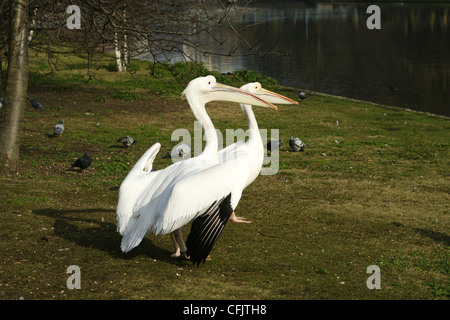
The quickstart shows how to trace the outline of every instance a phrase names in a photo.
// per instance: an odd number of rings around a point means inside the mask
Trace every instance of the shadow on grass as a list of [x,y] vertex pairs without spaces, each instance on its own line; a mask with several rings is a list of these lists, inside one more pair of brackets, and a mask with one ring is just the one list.
[[436,242],[439,242],[447,246],[450,246],[450,236],[444,233],[425,229],[421,228],[414,228],[406,226],[404,224],[397,222],[393,222],[392,224],[398,227],[403,227],[411,229],[418,233],[423,237],[427,237]]
[[[96,219],[99,213],[112,213],[116,211],[109,209],[83,209],[59,210],[51,208],[45,209],[37,209],[32,212],[35,214],[48,217],[54,219],[54,232],[56,236],[74,243],[80,247],[96,249],[107,253],[114,258],[123,259],[127,260],[143,254],[152,259],[155,259],[173,264],[178,261],[169,257],[171,252],[156,246],[146,236],[139,245],[128,253],[123,253],[120,248],[121,236],[116,230],[116,224],[107,222],[102,219]],[[93,214],[93,218],[85,217]]]
[[428,230],[420,228],[414,228],[414,230],[423,236],[427,237],[435,241],[436,242],[440,242],[445,245],[448,246],[450,246],[450,236],[444,233],[432,231],[433,230]]

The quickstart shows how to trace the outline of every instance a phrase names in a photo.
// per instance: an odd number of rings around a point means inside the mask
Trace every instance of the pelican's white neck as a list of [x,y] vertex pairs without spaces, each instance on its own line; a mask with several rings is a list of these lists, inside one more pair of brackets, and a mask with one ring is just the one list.
[[248,125],[248,129],[249,141],[261,141],[262,146],[262,142],[260,136],[259,129],[256,118],[251,105],[245,104],[241,104],[241,107],[247,119]]
[[216,131],[214,126],[211,120],[206,111],[205,106],[206,102],[198,97],[194,97],[187,95],[186,97],[194,115],[196,119],[200,122],[202,126],[205,131],[205,139],[206,143],[202,155],[213,157],[217,158],[218,146],[218,139]]

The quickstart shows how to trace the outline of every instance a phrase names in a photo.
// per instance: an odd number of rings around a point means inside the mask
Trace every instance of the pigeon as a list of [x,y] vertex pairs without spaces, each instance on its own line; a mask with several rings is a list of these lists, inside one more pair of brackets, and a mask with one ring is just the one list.
[[305,92],[301,91],[300,93],[299,91],[299,96],[301,100],[305,99],[307,97]]
[[271,152],[273,151],[271,150],[277,150],[283,142],[281,139],[279,140],[273,140],[267,143],[266,145],[266,149]]
[[2,108],[4,104],[4,98],[2,98],[4,97],[0,98],[0,108]]
[[296,151],[296,152],[300,151],[304,151],[304,147],[306,147],[306,143],[305,145],[299,138],[293,138],[291,135],[290,139],[289,144],[292,150]]
[[64,127],[63,122],[64,122],[61,118],[58,123],[54,127],[54,131],[53,136],[60,136],[64,130]]
[[83,170],[87,168],[91,165],[92,161],[92,160],[88,153],[84,153],[83,157],[78,158],[71,166],[73,169],[73,167],[77,167]]
[[184,144],[180,144],[174,147],[171,152],[167,152],[165,157],[168,158],[172,158],[172,160],[182,159],[189,158],[191,154],[191,149],[190,145],[183,143]]
[[129,147],[138,141],[135,140],[135,139],[130,136],[127,136],[123,137],[117,140],[117,142],[122,142],[122,143],[125,147]]
[[39,102],[33,98],[30,99],[32,107],[37,110],[45,110],[45,107]]

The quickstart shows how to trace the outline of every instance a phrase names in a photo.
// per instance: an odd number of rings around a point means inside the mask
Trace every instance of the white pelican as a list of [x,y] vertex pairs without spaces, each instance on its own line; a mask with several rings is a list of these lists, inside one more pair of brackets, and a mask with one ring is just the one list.
[[[248,173],[244,187],[245,188],[253,182],[257,177],[261,170],[264,158],[264,148],[256,118],[251,105],[247,104],[239,104],[247,119],[248,125],[248,140],[244,143],[240,141],[229,146],[219,151],[219,158],[221,162],[225,162],[235,161],[242,162],[245,158],[247,166],[246,170]],[[253,82],[240,87],[240,89],[247,91],[260,97],[269,102],[279,104],[298,104],[298,102],[273,92],[264,89],[259,82]],[[250,223],[250,222],[241,217],[237,217],[233,211],[230,221],[241,223]]]
[[[249,129],[249,137],[246,143],[238,142],[223,149],[218,153],[220,163],[207,171],[214,170],[214,175],[218,176],[222,174],[232,183],[229,195],[221,200],[215,202],[208,208],[206,213],[202,213],[192,222],[192,226],[186,242],[187,248],[187,255],[193,263],[199,265],[202,261],[204,262],[228,220],[236,222],[248,222],[243,218],[235,216],[234,211],[240,199],[243,190],[256,179],[262,167],[264,156],[264,151],[260,134],[256,119],[251,104],[239,104],[247,118]],[[298,102],[273,92],[263,89],[259,83],[255,82],[242,86],[241,89],[257,96],[271,103],[284,104],[298,104]]]
[[[235,187],[233,179],[240,172],[228,172],[224,166],[218,166],[218,137],[212,122],[205,109],[205,104],[211,101],[218,100],[245,103],[277,109],[277,107],[247,92],[231,87],[216,83],[216,79],[212,75],[193,79],[183,92],[197,120],[201,122],[205,132],[206,145],[202,153],[196,157],[177,162],[162,170],[152,171],[153,162],[161,146],[158,142],[148,149],[131,170],[120,186],[117,210],[117,230],[122,236],[121,248],[123,252],[127,252],[137,246],[150,229],[155,235],[172,234],[176,251],[174,255],[186,257],[187,248],[182,238],[181,227],[185,225],[199,216],[220,216],[219,220],[215,219],[212,224],[205,226],[196,225],[195,230],[207,232],[209,236],[199,233],[190,239],[197,239],[199,243],[192,243],[193,248],[200,246],[200,250],[211,243],[203,241],[210,238],[210,230],[214,234],[212,238],[217,239],[223,226],[221,222],[224,215],[228,221],[232,211],[231,207],[239,201],[240,193],[235,196],[232,192]],[[194,258],[194,262],[200,262],[199,258]],[[205,259],[212,247],[206,253]]]

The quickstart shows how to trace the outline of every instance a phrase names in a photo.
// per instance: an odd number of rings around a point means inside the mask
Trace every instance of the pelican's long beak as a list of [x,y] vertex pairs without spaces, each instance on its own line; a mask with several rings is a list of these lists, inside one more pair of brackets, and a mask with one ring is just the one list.
[[211,92],[207,94],[207,101],[226,101],[252,105],[271,108],[275,110],[279,110],[276,106],[266,100],[265,101],[265,97],[269,97],[269,95],[263,97],[258,94],[258,95],[230,86],[218,83],[216,83]]
[[271,103],[280,104],[298,104],[298,102],[277,93],[262,88],[254,94],[256,94],[256,95],[262,99]]

